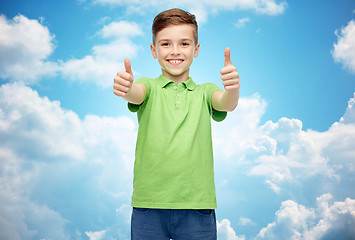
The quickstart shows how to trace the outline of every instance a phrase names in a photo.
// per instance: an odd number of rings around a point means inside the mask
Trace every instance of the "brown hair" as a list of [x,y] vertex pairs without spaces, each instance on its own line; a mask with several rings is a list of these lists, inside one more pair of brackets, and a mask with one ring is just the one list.
[[155,44],[155,41],[157,33],[167,27],[171,25],[189,24],[193,26],[194,28],[194,40],[196,45],[198,42],[198,27],[195,15],[192,14],[183,10],[176,8],[173,9],[167,10],[160,13],[156,16],[153,22],[152,28],[153,40],[153,44]]

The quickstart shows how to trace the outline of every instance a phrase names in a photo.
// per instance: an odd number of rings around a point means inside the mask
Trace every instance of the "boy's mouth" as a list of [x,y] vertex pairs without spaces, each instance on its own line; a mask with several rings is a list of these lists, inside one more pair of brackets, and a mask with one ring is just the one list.
[[169,59],[167,60],[170,64],[174,65],[178,65],[182,63],[184,61],[181,59]]

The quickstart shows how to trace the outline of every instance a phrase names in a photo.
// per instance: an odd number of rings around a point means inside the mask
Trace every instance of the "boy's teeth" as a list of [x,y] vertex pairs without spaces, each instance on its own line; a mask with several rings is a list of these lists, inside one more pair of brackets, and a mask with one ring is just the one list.
[[170,60],[171,63],[176,64],[181,62],[181,60]]

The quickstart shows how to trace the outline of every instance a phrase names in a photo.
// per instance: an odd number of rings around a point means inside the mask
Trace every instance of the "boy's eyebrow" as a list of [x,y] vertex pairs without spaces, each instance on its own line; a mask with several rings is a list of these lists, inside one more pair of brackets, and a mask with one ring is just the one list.
[[170,39],[169,39],[161,39],[157,42],[170,41]]
[[[183,37],[185,38],[181,38],[180,41],[192,41],[194,40],[188,37]],[[163,39],[161,39],[157,42],[160,42],[171,41],[171,39],[167,38]]]
[[183,38],[180,40],[185,41],[193,41],[193,39],[189,38]]
[[[183,41],[188,41],[186,40],[191,41],[192,41],[194,40],[190,37],[183,37],[178,40]],[[163,41],[171,41],[171,38],[163,38],[158,40],[160,41],[158,42]]]

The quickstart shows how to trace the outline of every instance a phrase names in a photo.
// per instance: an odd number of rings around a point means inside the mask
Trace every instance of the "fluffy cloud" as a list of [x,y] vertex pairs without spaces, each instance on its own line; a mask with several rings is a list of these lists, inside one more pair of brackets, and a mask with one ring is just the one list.
[[283,202],[280,209],[276,214],[277,218],[275,222],[271,223],[265,228],[260,231],[257,238],[272,239],[301,239],[301,235],[298,231],[303,232],[307,229],[308,225],[308,221],[314,217],[314,212],[305,208],[305,207],[291,200],[288,200]]
[[353,239],[355,236],[355,200],[348,198],[343,202],[333,202],[331,194],[325,194],[317,198],[317,206],[315,209],[311,208],[309,209],[302,205],[290,200],[285,201],[281,204],[281,208],[276,213],[276,218],[274,222],[269,224],[259,232],[256,239],[305,239],[309,240],[324,239],[333,239],[337,238],[344,239]]
[[334,59],[336,62],[340,62],[344,67],[353,73],[355,73],[355,21],[351,20],[348,24],[348,25],[342,28],[339,34],[339,30],[336,30],[335,33],[336,34],[338,38],[338,42],[334,44],[334,48],[332,51],[332,55]]
[[234,25],[238,28],[241,28],[245,26],[246,23],[250,21],[250,19],[248,18],[240,18],[242,19],[238,19],[237,23]]
[[93,0],[92,3],[97,4],[115,6],[126,6],[128,11],[137,13],[151,9],[160,9],[162,10],[175,7],[185,8],[194,13],[197,17],[200,22],[205,22],[209,13],[215,13],[222,10],[235,10],[233,9],[248,10],[255,11],[256,13],[270,15],[277,15],[282,14],[287,6],[286,1],[264,0],[240,0],[222,1],[200,0],[193,1],[185,0],[179,1],[177,4],[176,1],[170,1],[170,0],[162,2],[154,1],[148,1],[138,0],[133,2],[128,0]]
[[229,220],[227,219],[223,219],[221,222],[217,222],[217,226],[218,238],[220,240],[244,240],[246,239],[245,236],[237,236],[234,230],[231,226],[231,224]]
[[117,38],[125,38],[132,37],[140,35],[144,35],[140,27],[135,23],[125,21],[121,21],[119,22],[112,22],[109,24],[103,27],[99,32],[100,35],[104,38],[108,38],[112,37]]
[[19,240],[22,239],[39,239],[43,238],[48,239],[69,239],[69,235],[65,230],[65,225],[69,222],[57,212],[51,209],[45,204],[41,204],[37,202],[32,201],[29,197],[30,192],[39,169],[29,161],[24,161],[21,157],[21,152],[16,153],[15,151],[3,145],[6,141],[2,135],[3,131],[1,131],[1,136],[0,159],[1,163],[0,168],[0,231],[3,239]]
[[[263,239],[334,239],[334,236],[350,239],[354,237],[354,210],[353,206],[355,193],[353,188],[355,181],[354,177],[355,135],[355,96],[350,99],[343,117],[326,131],[303,130],[301,121],[297,119],[281,118],[276,122],[268,121],[260,126],[259,120],[266,108],[266,103],[257,95],[240,99],[240,103],[236,111],[229,114],[228,118],[222,123],[213,123],[213,134],[215,158],[216,180],[218,195],[222,196],[219,201],[222,206],[223,215],[234,221],[240,229],[246,229],[242,221],[236,221],[244,216],[248,216],[247,220],[256,224],[248,225],[248,229],[259,230],[258,238]],[[261,230],[259,210],[267,211],[274,202],[270,200],[275,198],[291,200],[282,201],[280,210],[276,214],[276,220]],[[312,202],[319,195],[317,208],[312,208],[298,203],[298,201]],[[230,215],[227,205],[236,208],[235,213]],[[337,199],[347,199],[343,202],[331,202],[332,196]],[[270,193],[266,191],[265,186],[271,189]],[[228,227],[230,233],[237,232]],[[254,199],[262,197],[259,202]],[[261,203],[263,207],[256,206]],[[264,187],[260,181],[264,181]],[[248,237],[252,236],[249,231]]]
[[242,216],[239,220],[240,225],[244,226],[249,225],[253,225],[255,224],[251,219],[243,217]]
[[[261,154],[266,151],[272,151],[274,143],[261,145],[256,143],[258,141],[264,142],[266,141],[270,142],[269,138],[263,139],[265,137],[259,137],[260,133],[258,129],[259,122],[261,117],[265,111],[267,103],[257,94],[253,95],[253,96],[240,99],[237,110],[228,114],[228,117],[224,120],[222,124],[213,122],[213,131],[214,151],[216,156],[220,155],[225,157],[223,161],[229,161],[232,155],[234,163],[243,161],[248,156],[257,154]],[[236,155],[238,159],[234,159]]]
[[[342,124],[350,124],[355,123],[355,92],[354,94],[354,98],[352,98],[348,101],[348,105],[346,111],[344,115],[340,120],[339,122]],[[338,123],[335,123],[335,125],[338,125]]]
[[87,55],[81,59],[71,59],[62,63],[61,71],[64,77],[75,81],[88,82],[92,82],[101,86],[106,87],[112,86],[113,73],[117,72],[120,69],[124,69],[123,62],[124,58],[129,57],[135,57],[139,49],[140,48],[129,39],[132,37],[143,35],[143,33],[139,26],[135,23],[123,21],[119,22],[112,22],[101,29],[98,33],[98,35],[105,39],[109,39],[109,43],[93,46],[91,55]]
[[85,233],[89,238],[91,240],[100,240],[104,239],[106,232],[105,230],[101,230],[103,231],[93,232],[85,232]]
[[123,21],[119,22],[111,22],[98,31],[97,36],[107,40],[106,44],[99,44],[92,47],[91,54],[80,59],[74,58],[65,61],[61,60],[54,62],[48,61],[49,56],[52,54],[55,48],[54,43],[54,34],[50,33],[47,27],[37,20],[29,19],[23,15],[19,15],[10,20],[4,16],[0,16],[0,78],[12,80],[18,82],[23,82],[27,84],[36,82],[43,77],[52,77],[60,74],[66,79],[83,82],[91,82],[100,86],[107,87],[112,86],[113,73],[123,68],[123,59],[126,57],[136,57],[139,47],[130,39],[133,37],[143,35],[143,33],[139,26],[135,23]]
[[[308,208],[292,200],[283,201],[280,208],[275,214],[275,220],[260,230],[255,239],[266,239],[270,240],[287,239],[294,240],[305,239],[309,240],[330,239],[353,239],[355,236],[355,199],[346,198],[345,201],[333,201],[333,198],[331,194],[327,193],[317,197],[317,203],[315,208]],[[234,229],[231,226],[231,222],[227,219],[223,219],[222,221],[217,223],[218,229],[218,239],[223,240],[237,240],[246,239],[245,236],[237,236]]]
[[[269,121],[259,127],[259,120],[265,109],[266,104],[257,95],[249,99],[241,99],[238,109],[229,115],[224,124],[215,124],[213,133],[217,160],[226,168],[237,169],[248,176],[263,176],[266,184],[276,193],[280,193],[282,186],[314,177],[321,177],[331,182],[341,182],[348,179],[350,175],[354,173],[354,159],[355,151],[353,147],[355,143],[354,100],[350,99],[348,107],[342,119],[330,127],[328,131],[320,132],[310,130],[304,131],[300,120],[296,119],[281,118],[276,123]],[[347,185],[342,187],[350,192],[352,188]]]
[[0,17],[0,78],[9,79],[30,83],[35,81],[42,76],[52,76],[56,74],[58,69],[58,64],[54,62],[48,61],[48,58],[54,50],[55,47],[53,42],[54,38],[54,35],[50,33],[47,27],[37,20],[29,19],[22,15],[15,16],[13,19],[9,20],[2,14]]
[[115,225],[115,234],[127,236],[126,208],[121,209],[120,206],[126,206],[130,201],[134,156],[134,146],[136,135],[136,127],[134,121],[127,117],[112,118],[108,117],[87,116],[82,121],[74,112],[65,110],[60,107],[60,103],[39,97],[37,93],[30,88],[18,83],[2,85],[0,89],[0,161],[0,231],[13,239],[71,239],[85,232],[93,239],[99,237],[101,231],[111,225]]
[[[73,111],[63,111],[60,107],[59,102],[52,102],[45,98],[41,99],[35,91],[18,83],[11,85],[2,85],[0,90],[1,94],[0,100],[1,104],[0,113],[0,126],[2,146],[13,150],[17,152],[21,152],[24,157],[31,158],[34,156],[47,159],[53,159],[64,156],[76,159],[83,159],[85,155],[84,147],[80,142],[84,130],[78,117]],[[27,143],[35,143],[31,146]],[[66,144],[69,142],[73,144]]]

